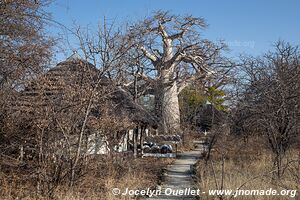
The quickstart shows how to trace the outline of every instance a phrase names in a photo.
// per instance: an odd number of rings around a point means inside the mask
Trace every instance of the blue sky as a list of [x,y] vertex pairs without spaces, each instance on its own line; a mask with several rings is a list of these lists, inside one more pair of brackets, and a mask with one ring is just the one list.
[[[151,14],[152,12],[160,9],[170,11],[174,14],[191,14],[197,17],[204,17],[209,25],[209,26],[203,33],[206,38],[213,40],[225,40],[231,50],[229,54],[233,57],[243,54],[259,55],[271,49],[273,43],[279,39],[285,40],[294,44],[300,44],[300,1],[296,0],[224,0],[163,0],[66,0],[56,0],[47,10],[51,13],[54,19],[59,22],[70,28],[74,26],[74,22],[78,25],[85,26],[89,25],[90,28],[96,27],[98,22],[106,16],[107,19],[115,20],[119,24],[129,21],[133,22]],[[71,46],[76,46],[76,42],[70,37]],[[52,27],[50,32],[58,32],[61,30]]]

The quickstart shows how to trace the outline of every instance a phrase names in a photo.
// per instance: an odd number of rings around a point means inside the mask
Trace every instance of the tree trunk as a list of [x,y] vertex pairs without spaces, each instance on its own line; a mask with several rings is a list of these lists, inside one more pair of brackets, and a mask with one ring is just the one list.
[[163,133],[177,133],[180,129],[180,113],[179,108],[178,93],[176,81],[170,81],[169,74],[171,73],[167,71],[167,75],[166,75],[162,76],[162,81],[161,87],[157,88],[159,89],[158,94],[159,94],[161,98],[155,98],[159,100],[160,100],[161,110],[161,121],[163,126],[162,128]]

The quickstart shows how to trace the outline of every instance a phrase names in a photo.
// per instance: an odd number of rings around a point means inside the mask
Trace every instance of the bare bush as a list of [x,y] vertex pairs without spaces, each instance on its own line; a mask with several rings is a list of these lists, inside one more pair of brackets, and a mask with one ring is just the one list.
[[299,107],[300,97],[300,70],[300,55],[298,46],[293,46],[280,40],[276,45],[276,50],[262,57],[256,58],[245,58],[243,68],[242,77],[244,77],[242,87],[242,91],[237,106],[234,118],[235,127],[233,125],[234,131],[238,130],[246,134],[256,134],[261,136],[268,145],[272,151],[274,156],[274,165],[277,169],[277,176],[281,177],[285,171],[285,167],[286,163],[283,163],[286,153],[299,135],[299,130],[300,126],[299,121],[300,111]]

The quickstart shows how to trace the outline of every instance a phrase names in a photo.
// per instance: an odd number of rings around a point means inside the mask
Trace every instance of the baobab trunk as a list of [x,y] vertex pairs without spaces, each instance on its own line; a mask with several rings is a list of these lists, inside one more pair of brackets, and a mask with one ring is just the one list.
[[180,130],[180,115],[178,98],[177,91],[177,85],[175,81],[170,87],[165,87],[163,92],[162,105],[162,114],[163,128],[165,133],[170,133],[168,132],[174,133]]
[[176,81],[170,81],[168,74],[167,76],[163,76],[161,81],[162,83],[160,88],[157,89],[161,90],[157,94],[161,96],[160,97],[155,99],[160,100],[161,117],[161,121],[163,126],[163,130],[161,130],[165,133],[175,133],[179,131],[180,127],[180,116],[179,105]]

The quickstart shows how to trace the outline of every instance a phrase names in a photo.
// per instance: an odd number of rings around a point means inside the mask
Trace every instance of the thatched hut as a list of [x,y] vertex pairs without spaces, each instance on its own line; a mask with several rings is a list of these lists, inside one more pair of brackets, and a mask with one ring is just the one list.
[[[33,81],[21,91],[15,106],[15,111],[26,113],[33,117],[35,125],[48,127],[46,129],[56,133],[69,130],[69,134],[74,136],[81,131],[84,121],[86,121],[85,133],[86,139],[86,152],[91,154],[108,153],[108,141],[110,146],[114,145],[116,151],[126,151],[133,149],[137,154],[137,147],[143,143],[143,138],[148,135],[149,131],[158,127],[158,120],[141,106],[134,102],[130,94],[121,88],[117,86],[110,80],[101,74],[95,66],[83,60],[76,54],[66,60],[60,63]],[[90,110],[86,120],[85,118],[86,107],[88,107],[89,101],[91,105]],[[109,130],[108,126],[115,126]],[[63,135],[59,138],[64,139],[65,135]],[[91,102],[89,98],[93,98]]]

